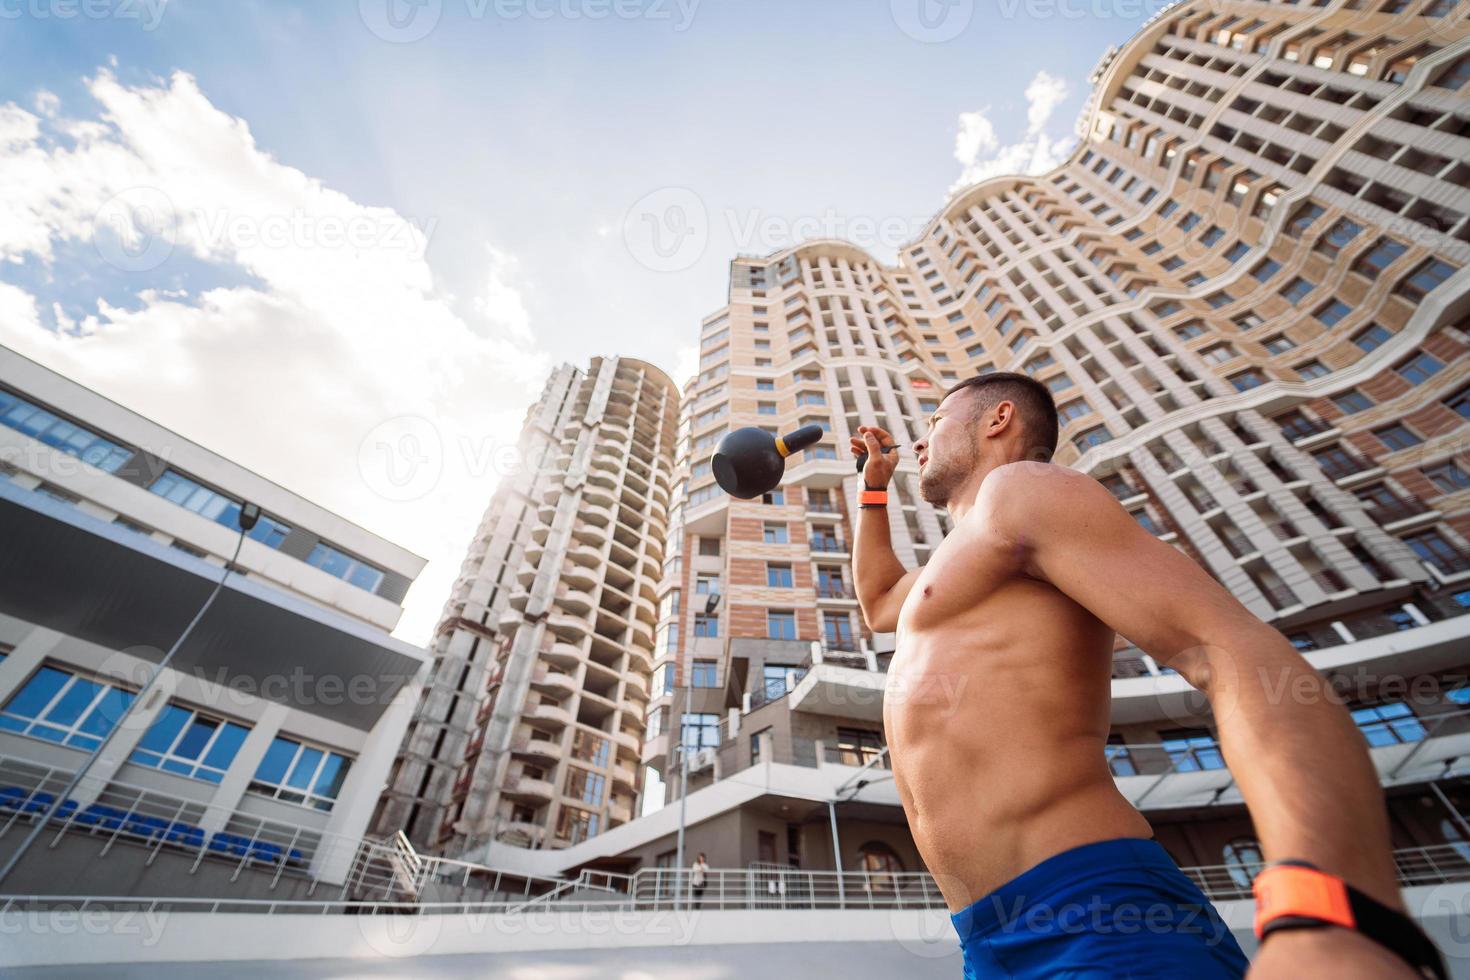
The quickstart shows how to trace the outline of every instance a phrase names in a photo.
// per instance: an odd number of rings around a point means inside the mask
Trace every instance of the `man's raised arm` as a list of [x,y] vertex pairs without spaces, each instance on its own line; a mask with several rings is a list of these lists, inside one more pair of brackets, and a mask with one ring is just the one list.
[[[896,629],[899,611],[920,570],[906,571],[893,550],[887,507],[860,508],[857,522],[857,540],[853,556],[857,595],[865,622],[873,632],[892,632]],[[886,490],[897,464],[896,455],[881,453],[881,447],[895,444],[890,435],[880,427],[859,427],[859,436],[851,439],[853,454],[869,453],[863,472],[864,485],[869,488]]]
[[[1169,665],[1209,698],[1224,756],[1246,802],[1267,860],[1303,859],[1384,904],[1401,911],[1384,800],[1365,741],[1323,677],[1275,630],[1258,619],[1192,560],[1145,531],[1098,482],[1080,474],[1039,464],[1019,463],[994,471],[981,488],[997,528],[1027,556],[1027,573],[1052,584],[1160,662]],[[1357,956],[1355,969],[1337,975],[1358,975],[1357,969],[1377,969],[1376,976],[1412,976],[1403,961],[1366,938],[1334,929],[1288,931],[1266,944],[1254,970],[1275,976],[1281,968],[1314,960],[1313,970],[1327,965],[1320,957]]]

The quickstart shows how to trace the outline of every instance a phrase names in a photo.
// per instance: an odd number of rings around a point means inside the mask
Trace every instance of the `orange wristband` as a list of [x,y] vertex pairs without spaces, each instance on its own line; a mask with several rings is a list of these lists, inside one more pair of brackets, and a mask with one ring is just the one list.
[[860,491],[859,498],[859,504],[863,507],[885,507],[888,503],[888,494],[886,490],[865,490]]
[[1253,890],[1256,901],[1255,932],[1260,937],[1267,923],[1282,916],[1303,916],[1351,929],[1356,925],[1345,884],[1340,878],[1311,868],[1287,865],[1274,865],[1260,872],[1254,880]]

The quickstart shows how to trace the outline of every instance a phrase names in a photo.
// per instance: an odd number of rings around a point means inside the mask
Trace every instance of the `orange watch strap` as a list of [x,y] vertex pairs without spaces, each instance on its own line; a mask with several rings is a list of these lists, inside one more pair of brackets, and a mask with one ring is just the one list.
[[1351,907],[1346,883],[1342,879],[1315,869],[1290,865],[1275,865],[1265,869],[1256,876],[1253,887],[1256,903],[1254,930],[1258,938],[1269,921],[1285,916],[1298,916],[1315,919],[1348,928],[1355,928],[1356,921]]
[[888,494],[886,490],[865,490],[860,491],[859,498],[859,502],[860,506],[886,506],[888,503]]

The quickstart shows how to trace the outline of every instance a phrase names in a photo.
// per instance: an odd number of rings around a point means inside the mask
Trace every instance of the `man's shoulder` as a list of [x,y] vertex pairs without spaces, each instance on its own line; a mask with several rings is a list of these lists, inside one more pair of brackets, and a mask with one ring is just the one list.
[[987,475],[981,487],[981,495],[986,509],[994,518],[1003,516],[1018,520],[1063,508],[1074,513],[1077,508],[1090,508],[1111,500],[1111,494],[1094,479],[1073,469],[1055,464],[1030,461],[1018,461],[1000,466]]

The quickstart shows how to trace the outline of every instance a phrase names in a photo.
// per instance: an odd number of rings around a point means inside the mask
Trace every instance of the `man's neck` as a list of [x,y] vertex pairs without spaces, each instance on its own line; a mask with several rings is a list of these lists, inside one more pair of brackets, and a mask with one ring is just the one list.
[[996,469],[1013,461],[1006,459],[996,459],[991,461],[982,460],[962,486],[952,495],[945,505],[948,512],[956,525],[974,508],[981,487],[986,477]]

